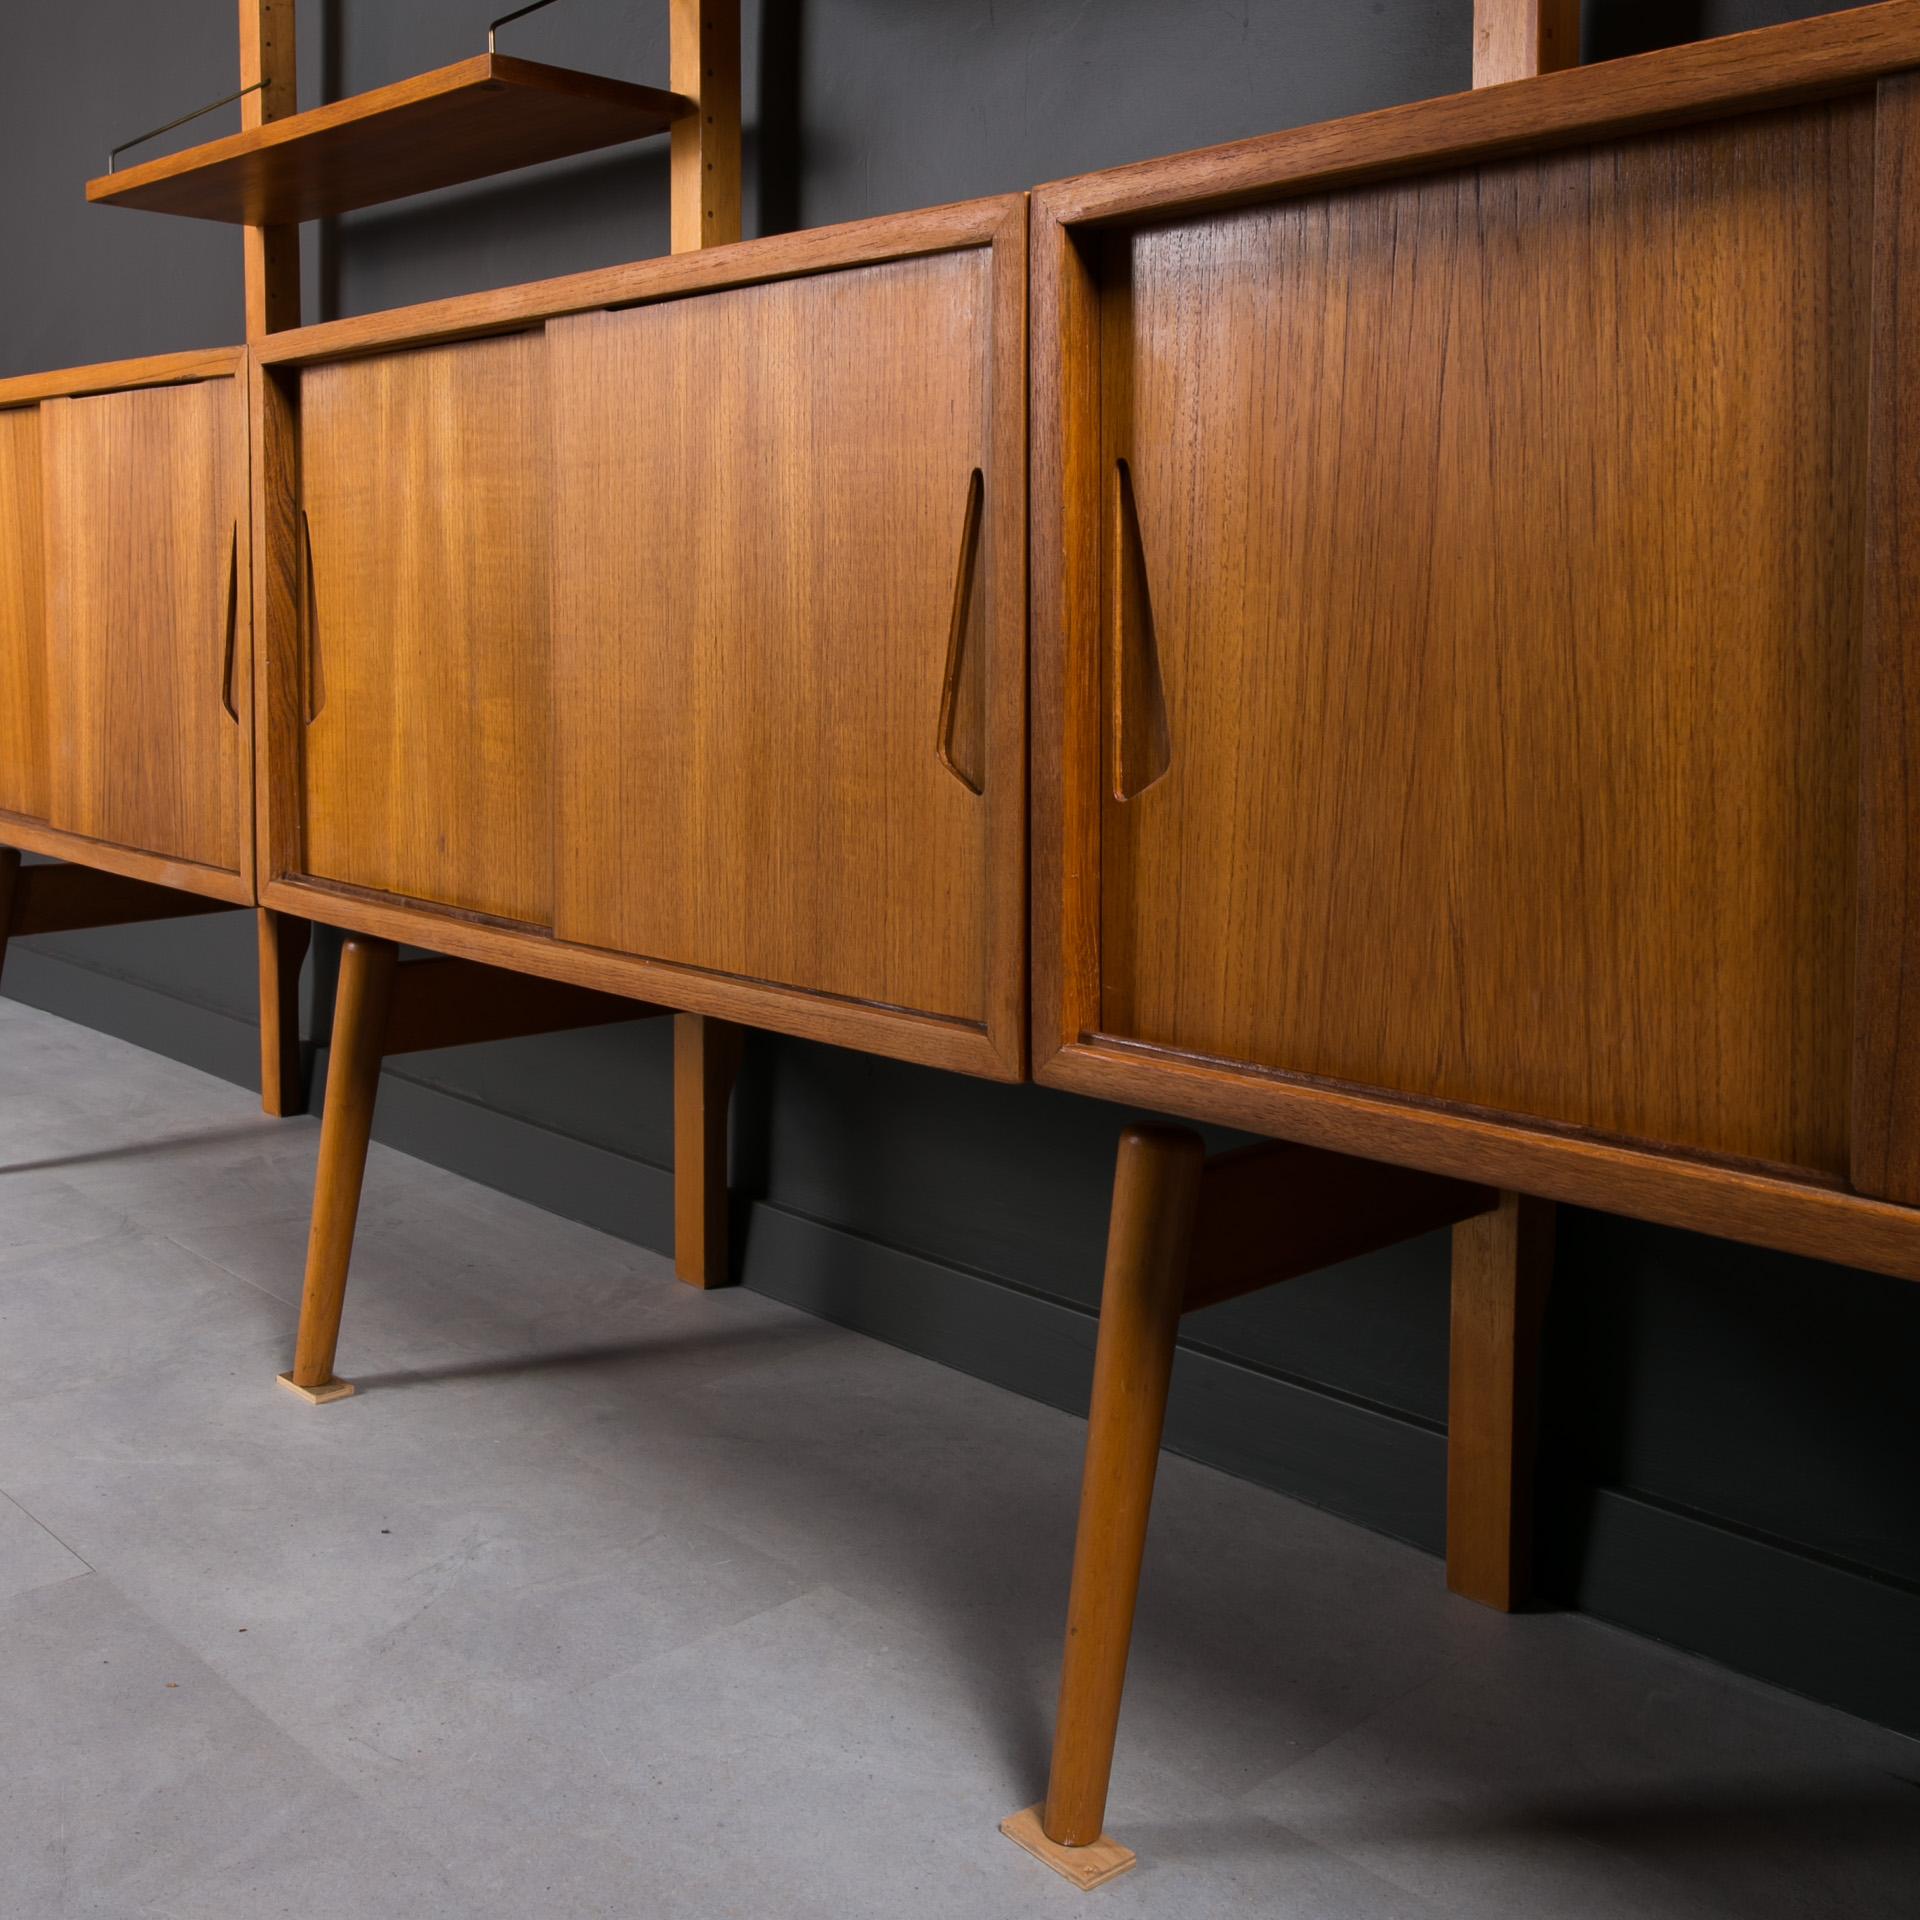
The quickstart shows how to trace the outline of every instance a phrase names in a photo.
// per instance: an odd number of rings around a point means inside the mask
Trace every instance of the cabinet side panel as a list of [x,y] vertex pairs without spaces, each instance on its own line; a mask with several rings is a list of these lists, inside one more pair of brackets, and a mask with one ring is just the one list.
[[1018,732],[977,738],[978,716],[1008,710],[989,685],[1017,655],[998,629],[1018,598],[990,593],[996,506],[973,476],[988,474],[991,255],[978,248],[559,321],[552,328],[557,416],[555,619],[561,816],[557,930],[562,938],[689,966],[973,1022],[986,1019],[990,932],[988,810],[999,796],[1019,805]]
[[48,806],[48,757],[41,444],[39,409],[23,407],[0,412],[0,810],[44,821]]
[[1908,1204],[1920,1203],[1920,636],[1920,346],[1920,79],[1904,75],[1879,87],[1873,313],[1873,404],[1866,658],[1864,663],[1860,944],[1855,1036],[1852,1176],[1860,1190]]
[[548,436],[545,341],[536,332],[313,367],[300,378],[300,433],[309,707],[303,763],[307,873],[527,924],[551,919],[550,658],[548,607]]
[[1133,619],[1151,627],[1170,734],[1167,773],[1130,799],[1103,803],[1102,1022],[1112,1035],[1699,1151],[1845,1174],[1857,829],[1872,140],[1871,101],[1851,100],[1143,230],[1130,239],[1121,413],[1143,585]]

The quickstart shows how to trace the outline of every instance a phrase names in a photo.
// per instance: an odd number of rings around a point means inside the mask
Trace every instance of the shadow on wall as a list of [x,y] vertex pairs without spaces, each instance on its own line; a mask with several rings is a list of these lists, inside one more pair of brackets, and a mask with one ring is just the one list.
[[767,235],[792,232],[802,225],[800,192],[803,124],[802,53],[804,38],[804,0],[763,0],[760,23],[759,95],[754,160],[758,191],[758,234]]
[[[664,252],[668,244],[668,148],[663,139],[550,168],[474,184],[319,224],[316,319],[474,288],[473,261],[486,261],[508,234],[515,243],[496,271],[478,276],[485,284],[504,283]],[[802,225],[803,54],[805,18],[804,0],[767,0],[759,10],[758,98],[748,102],[743,139],[743,174],[752,218],[747,236],[791,232]],[[346,6],[332,0],[320,13],[321,98],[336,101],[347,90]],[[549,235],[548,258],[521,258],[528,232]],[[833,146],[816,131],[807,157],[816,161]],[[605,236],[621,236],[609,251]]]
[[1862,0],[1586,0],[1583,9],[1583,59],[1589,63],[1632,55],[1703,39],[1780,24],[1853,8]]
[[[340,224],[336,215],[317,222],[316,306],[306,311],[320,322],[339,317],[341,265]],[[331,103],[342,98],[345,92],[345,0],[329,0],[321,10],[321,103]]]
[[1603,61],[1695,41],[1712,31],[1705,18],[1708,10],[1703,0],[1588,0],[1583,10],[1582,52],[1585,62]]

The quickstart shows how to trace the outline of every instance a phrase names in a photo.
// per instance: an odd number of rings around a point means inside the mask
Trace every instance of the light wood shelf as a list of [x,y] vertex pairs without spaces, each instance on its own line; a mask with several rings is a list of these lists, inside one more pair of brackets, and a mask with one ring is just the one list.
[[680,94],[490,53],[90,180],[88,201],[269,228],[319,218],[659,134],[693,106]]

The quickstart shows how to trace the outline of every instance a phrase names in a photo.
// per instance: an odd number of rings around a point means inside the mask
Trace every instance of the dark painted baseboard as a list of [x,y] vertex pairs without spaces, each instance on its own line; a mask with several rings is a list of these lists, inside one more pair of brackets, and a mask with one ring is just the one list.
[[[1844,1710],[1920,1737],[1920,1592],[1614,1489],[1556,1488],[1543,1516],[1540,1567],[1542,1590],[1566,1604]],[[1095,1325],[1088,1313],[987,1275],[944,1265],[760,1201],[736,1215],[744,1284],[798,1308],[1075,1414],[1085,1414]],[[1180,1351],[1167,1439],[1169,1449],[1439,1554],[1444,1544],[1445,1434],[1436,1428],[1195,1348]],[[398,1068],[384,1082],[375,1133],[387,1145],[660,1252],[671,1249],[671,1173],[420,1083]],[[6,995],[247,1086],[257,1086],[257,1037],[252,1024],[21,944],[7,955]]]
[[32,941],[15,941],[7,947],[4,970],[3,996],[112,1035],[257,1092],[259,1088],[259,1038],[255,1024],[162,992],[142,982],[39,950]]

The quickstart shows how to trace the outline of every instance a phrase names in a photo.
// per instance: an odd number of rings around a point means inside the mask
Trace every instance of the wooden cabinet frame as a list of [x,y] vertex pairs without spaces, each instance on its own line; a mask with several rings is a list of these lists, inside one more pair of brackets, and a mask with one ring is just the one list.
[[[1061,1736],[1049,1804],[1008,1824],[1021,1843],[1089,1886],[1125,1865],[1100,1828],[1155,1458],[1179,1315],[1423,1231],[1455,1231],[1449,1572],[1455,1587],[1504,1607],[1522,1593],[1532,1377],[1558,1200],[1920,1279],[1920,1013],[1909,989],[1920,922],[1920,557],[1903,524],[1920,500],[1920,309],[1907,291],[1920,229],[1920,4],[1889,5],[1507,86],[1574,57],[1578,0],[1480,0],[1474,78],[1487,90],[1055,184],[1020,195],[738,245],[737,15],[673,0],[675,89],[700,106],[673,125],[673,257],[298,331],[294,230],[247,230],[248,351],[185,355],[0,383],[0,405],[220,378],[247,382],[249,536],[236,542],[233,697],[241,724],[236,868],[205,868],[0,813],[0,935],[178,911],[144,884],[262,906],[263,1024],[290,1021],[290,992],[308,920],[346,928],[335,1058],[293,1388],[320,1401],[352,1391],[330,1372],[374,1096],[383,1054],[676,1009],[676,1182],[682,1274],[705,1285],[726,1278],[726,1103],[739,1058],[738,1022],[1010,1081],[1032,1072],[1040,1082],[1276,1137],[1209,1163],[1190,1133],[1131,1130],[1118,1167]],[[1591,1126],[1355,1084],[1104,1031],[1102,813],[1109,787],[1132,796],[1166,770],[1166,717],[1129,682],[1152,680],[1104,631],[1138,587],[1138,506],[1121,463],[1112,554],[1108,554],[1101,249],[1114,232],[1832,101],[1854,102],[1853,135],[1871,118],[1871,285],[1860,304],[1868,368],[1858,676],[1859,825],[1846,896],[1858,906],[1846,1034],[1846,1148],[1807,1172],[1606,1135]],[[301,528],[300,369],[541,329],[546,322],[969,249],[989,250],[991,427],[960,545],[989,552],[990,688],[967,755],[949,754],[969,561],[963,559],[938,737],[949,769],[986,803],[985,1015],[978,1022],[570,942],[538,927],[318,878],[307,869],[305,764],[314,679],[306,622],[310,564]],[[290,0],[240,0],[244,120],[255,128],[292,109]],[[83,860],[119,884],[24,888],[16,847]],[[401,940],[453,957],[400,970]],[[1033,724],[1029,821],[1026,652],[1030,632]],[[535,977],[509,992],[491,968]]]
[[[1450,1221],[1453,1223],[1447,1534],[1448,1585],[1455,1593],[1509,1609],[1526,1598],[1537,1365],[1559,1199],[1920,1279],[1920,1030],[1907,988],[1920,959],[1920,574],[1904,524],[1920,494],[1915,367],[1920,366],[1920,312],[1904,289],[1920,244],[1920,6],[1878,7],[1584,69],[1551,73],[1577,58],[1578,0],[1475,0],[1475,85],[1486,90],[1055,184],[1036,192],[1033,210],[1033,1053],[1035,1078],[1154,1109],[1245,1127],[1276,1138],[1208,1160],[1197,1134],[1178,1128],[1129,1128],[1117,1162],[1067,1637],[1048,1797],[1002,1823],[1002,1831],[1045,1864],[1086,1889],[1127,1871],[1135,1857],[1102,1827],[1147,1519],[1181,1313]],[[1743,1099],[1727,1099],[1714,1121],[1794,1143],[1793,1168],[1766,1167],[1670,1146],[1638,1145],[1582,1127],[1391,1093],[1250,1062],[1284,1057],[1287,1046],[1311,1047],[1345,982],[1322,976],[1312,1019],[1286,1028],[1227,1017],[1241,1010],[1223,991],[1187,1002],[1165,988],[1180,981],[1182,944],[1191,941],[1210,989],[1226,975],[1229,896],[1205,890],[1189,916],[1180,867],[1158,847],[1148,900],[1177,934],[1170,962],[1161,930],[1132,903],[1115,923],[1121,991],[1109,998],[1101,944],[1108,931],[1102,836],[1173,765],[1174,695],[1183,691],[1209,727],[1194,727],[1201,740],[1245,748],[1232,707],[1337,630],[1324,595],[1326,553],[1353,556],[1324,535],[1275,542],[1224,597],[1224,621],[1207,624],[1208,510],[1229,523],[1220,574],[1232,574],[1239,536],[1250,550],[1304,493],[1323,525],[1343,525],[1339,477],[1304,488],[1249,422],[1263,421],[1280,386],[1312,389],[1319,368],[1294,366],[1282,343],[1245,325],[1223,382],[1243,363],[1264,366],[1270,386],[1221,410],[1182,395],[1169,405],[1167,371],[1190,349],[1186,335],[1237,298],[1255,314],[1304,283],[1342,321],[1338,380],[1353,336],[1353,277],[1331,247],[1341,216],[1327,207],[1286,267],[1334,265],[1315,277],[1279,269],[1258,215],[1305,196],[1380,185],[1375,210],[1406,182],[1482,164],[1677,129],[1672,154],[1704,123],[1771,114],[1773,123],[1731,165],[1711,135],[1682,156],[1672,175],[1714,185],[1700,198],[1709,228],[1745,189],[1750,219],[1776,182],[1803,189],[1815,206],[1808,231],[1795,236],[1823,271],[1830,305],[1817,292],[1823,272],[1783,274],[1772,265],[1775,306],[1812,302],[1784,356],[1791,379],[1806,373],[1807,411],[1765,411],[1755,456],[1803,483],[1816,590],[1807,592],[1800,522],[1771,495],[1747,523],[1794,550],[1796,592],[1715,627],[1698,609],[1668,614],[1652,657],[1674,677],[1711,679],[1713,647],[1733,691],[1734,738],[1766,740],[1780,756],[1760,781],[1745,768],[1747,803],[1723,872],[1714,871],[1704,897],[1679,889],[1681,915],[1712,914],[1715,885],[1739,885],[1749,861],[1750,819],[1767,814],[1768,784],[1789,783],[1784,844],[1814,883],[1797,895],[1790,939],[1761,915],[1763,934],[1711,951],[1737,954],[1754,984],[1735,1018],[1754,1018],[1752,1002],[1769,1001],[1777,1019],[1783,978],[1804,989],[1813,949],[1822,965],[1846,955],[1853,977],[1818,977],[1820,1127],[1784,1125],[1770,1097],[1781,1027],[1798,1039],[1804,1029],[1781,1022],[1771,1051],[1737,1055],[1746,1071]],[[1379,692],[1342,671],[1362,650],[1314,661],[1336,699],[1306,706],[1302,724],[1284,702],[1247,726],[1255,748],[1313,777],[1288,787],[1256,755],[1230,762],[1241,784],[1205,794],[1201,831],[1249,828],[1219,858],[1256,869],[1247,915],[1281,969],[1288,964],[1288,930],[1354,963],[1356,942],[1335,947],[1337,895],[1319,894],[1305,928],[1284,926],[1298,867],[1259,869],[1255,834],[1263,804],[1283,837],[1317,796],[1319,735],[1385,733]],[[1487,241],[1489,203],[1508,214],[1528,202],[1512,180],[1472,183],[1460,282],[1490,309],[1481,384],[1462,381],[1490,423],[1503,400],[1512,437],[1534,457],[1520,471],[1537,480],[1544,460],[1565,469],[1569,454],[1540,442],[1538,422],[1558,425],[1577,384],[1556,362],[1589,350],[1587,341],[1529,324],[1545,302],[1495,305],[1516,248],[1511,224]],[[1162,502],[1161,555],[1180,553],[1183,530],[1199,557],[1184,574],[1177,563],[1169,600],[1189,616],[1185,668],[1198,644],[1229,648],[1235,621],[1273,650],[1247,649],[1212,683],[1166,676],[1133,455],[1175,443],[1198,471],[1163,461],[1165,492],[1201,504],[1183,523]],[[1460,622],[1458,600],[1426,597],[1396,629],[1381,614],[1391,587],[1364,566],[1358,605],[1394,640],[1425,646],[1427,625],[1454,620],[1481,647],[1514,641],[1490,676],[1484,651],[1467,650],[1480,680],[1518,674],[1529,644],[1576,627],[1562,597],[1522,601],[1529,618]],[[1587,765],[1562,731],[1527,734],[1593,688],[1551,689],[1503,716],[1534,758],[1475,757],[1465,765],[1469,795],[1489,761],[1518,769],[1518,792],[1534,797],[1529,778],[1541,760]],[[1485,1004],[1439,1002],[1454,1030],[1411,1029],[1430,1045],[1423,1065],[1475,1074],[1512,1062]],[[1674,871],[1691,876],[1690,851],[1674,833],[1637,833],[1662,808],[1680,809],[1683,778],[1619,802],[1620,782],[1594,782],[1604,822],[1665,851]],[[1423,232],[1420,207],[1373,228],[1397,285],[1415,284]],[[1522,547],[1545,522],[1539,489],[1486,506],[1489,495],[1460,489]],[[1390,1021],[1376,1003],[1351,1051],[1385,1083],[1413,1074],[1386,1043]],[[1695,536],[1693,568],[1735,603],[1748,556]],[[1390,393],[1374,418],[1383,443],[1361,443],[1356,464],[1394,467],[1393,440],[1408,430]],[[1612,183],[1589,178],[1557,202],[1597,253],[1591,214]],[[1492,999],[1496,1013],[1517,1024],[1533,1005],[1550,1005],[1537,971]],[[1206,235],[1180,229],[1192,217],[1248,209],[1253,216],[1211,255]],[[1652,278],[1679,276],[1694,300],[1711,298],[1710,276],[1677,247]],[[1139,819],[1124,820],[1115,886],[1133,885],[1143,862]],[[1681,1104],[1648,1099],[1649,1133],[1664,1114],[1678,1138],[1712,1137]],[[1701,1001],[1701,973],[1671,963],[1659,986],[1684,1010]],[[1142,446],[1134,445],[1140,361],[1159,404]],[[1481,580],[1521,554],[1481,541],[1468,564]],[[1693,775],[1717,765],[1697,739],[1663,764]],[[1594,648],[1580,663],[1604,677],[1629,671],[1620,649]],[[1238,1057],[1206,1058],[1165,1035],[1218,1037]],[[1390,515],[1391,487],[1361,498],[1369,533]],[[1764,678],[1763,645],[1814,672]],[[1299,568],[1298,598],[1281,617],[1273,576]],[[1708,706],[1670,731],[1725,727],[1726,712]],[[1111,235],[1146,228],[1150,237],[1117,264]],[[1357,411],[1366,413],[1367,371],[1397,373],[1388,357],[1362,360]],[[1439,405],[1407,405],[1435,450]],[[1812,688],[1805,732],[1779,693]],[[1688,1071],[1722,1066],[1669,1044],[1683,1085]],[[1629,608],[1633,576],[1622,567],[1600,584]],[[1418,326],[1390,336],[1410,357],[1431,349]],[[1781,337],[1747,383],[1764,389],[1782,354]],[[1740,508],[1715,498],[1701,524],[1717,531]],[[1637,945],[1582,938],[1611,962]],[[1383,948],[1428,900],[1389,917]],[[1504,866],[1492,918],[1513,915]],[[1147,1019],[1131,972],[1160,993]],[[1518,886],[1543,872],[1537,861],[1513,861]],[[1151,935],[1158,974],[1134,966]],[[1282,683],[1292,700],[1313,684],[1303,672]],[[1472,951],[1450,916],[1445,935],[1455,951]],[[1224,251],[1242,275],[1206,273]],[[1597,524],[1607,488],[1580,503]],[[1571,811],[1584,824],[1588,790],[1579,787]],[[1443,680],[1435,704],[1443,714],[1456,689]],[[1421,694],[1397,689],[1389,714]],[[1515,952],[1534,957],[1546,944],[1517,942]],[[1391,539],[1371,543],[1369,558],[1389,552]],[[1391,977],[1393,994],[1409,997],[1402,975]],[[1633,738],[1631,720],[1605,739]],[[1724,984],[1718,968],[1704,974],[1713,990]],[[1803,785],[1819,788],[1819,804],[1802,798]]]
[[1920,833],[1906,771],[1917,750],[1909,635],[1897,623],[1914,598],[1912,542],[1902,542],[1898,512],[1910,498],[1912,368],[1920,340],[1901,300],[1902,264],[1911,247],[1912,81],[1903,71],[1920,63],[1920,17],[1890,6],[1714,41],[1088,176],[1037,190],[1033,204],[1033,1061],[1041,1082],[1424,1170],[1910,1277],[1920,1277],[1920,1212],[1833,1180],[1672,1150],[1183,1053],[1102,1033],[1100,1019],[1101,565],[1099,292],[1094,259],[1103,232],[1845,96],[1866,96],[1876,117],[1869,517],[1862,757],[1861,930],[1854,1002],[1854,1182],[1907,1198],[1920,1115],[1894,1092],[1914,1085],[1920,1043],[1898,987],[1912,963],[1913,855]]
[[[1026,896],[1025,676],[1016,638],[1024,633],[1026,518],[1025,388],[1026,201],[1015,196],[689,253],[513,289],[276,334],[251,350],[254,500],[258,867],[265,906],[343,928],[662,1005],[992,1077],[1018,1080],[1025,1070]],[[995,638],[986,728],[993,772],[986,796],[990,896],[987,1019],[978,1025],[584,947],[468,913],[319,881],[303,871],[301,758],[305,720],[298,370],[360,355],[534,329],[550,319],[977,247],[991,253],[991,425],[983,510],[990,553],[988,630]],[[935,751],[934,716],[929,715],[928,753]]]

